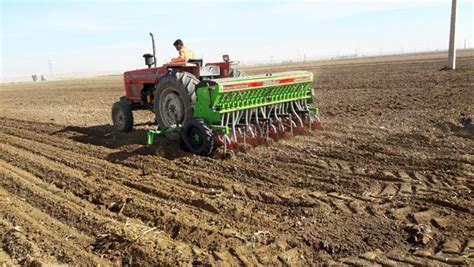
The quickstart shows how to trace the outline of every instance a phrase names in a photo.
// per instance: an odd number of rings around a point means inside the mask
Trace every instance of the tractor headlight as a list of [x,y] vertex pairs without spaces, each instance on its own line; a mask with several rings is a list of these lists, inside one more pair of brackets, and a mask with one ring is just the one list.
[[225,54],[227,55],[223,55],[223,61],[228,62],[230,59],[229,55]]

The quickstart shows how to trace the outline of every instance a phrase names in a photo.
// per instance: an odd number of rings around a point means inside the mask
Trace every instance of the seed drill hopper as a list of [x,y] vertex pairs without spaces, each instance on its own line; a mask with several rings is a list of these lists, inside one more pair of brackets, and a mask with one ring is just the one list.
[[[182,140],[186,149],[196,154],[203,155],[210,155],[216,146],[222,146],[224,151],[229,150],[238,150],[246,146],[258,146],[270,138],[275,140],[296,134],[300,134],[312,129],[320,128],[320,121],[318,117],[318,109],[310,106],[313,101],[312,87],[313,73],[304,71],[297,71],[243,77],[218,79],[200,82],[196,87],[196,101],[193,113],[193,118],[179,128]],[[148,143],[152,144],[155,135],[166,134],[167,130],[148,131]]]

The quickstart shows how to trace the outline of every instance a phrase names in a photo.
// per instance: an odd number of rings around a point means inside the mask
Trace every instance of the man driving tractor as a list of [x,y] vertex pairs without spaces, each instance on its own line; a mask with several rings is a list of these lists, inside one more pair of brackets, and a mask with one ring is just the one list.
[[190,49],[189,48],[184,46],[183,41],[179,39],[177,39],[173,44],[178,52],[179,52],[179,56],[177,58],[173,58],[171,61],[171,63],[184,63],[188,61],[190,59],[194,59],[194,52]]

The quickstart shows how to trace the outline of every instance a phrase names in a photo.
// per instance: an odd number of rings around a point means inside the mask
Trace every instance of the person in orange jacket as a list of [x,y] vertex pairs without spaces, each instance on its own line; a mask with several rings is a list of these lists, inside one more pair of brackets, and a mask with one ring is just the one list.
[[190,59],[194,59],[194,52],[190,49],[189,48],[184,46],[183,41],[179,39],[177,39],[173,44],[178,52],[179,52],[179,56],[177,58],[173,58],[171,61],[171,63],[184,63],[188,61]]

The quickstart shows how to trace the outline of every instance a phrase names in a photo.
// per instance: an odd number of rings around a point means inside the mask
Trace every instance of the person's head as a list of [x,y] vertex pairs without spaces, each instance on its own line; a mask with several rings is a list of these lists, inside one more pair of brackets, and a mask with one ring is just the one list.
[[184,45],[181,39],[177,39],[173,44],[175,46],[176,50],[180,50]]

